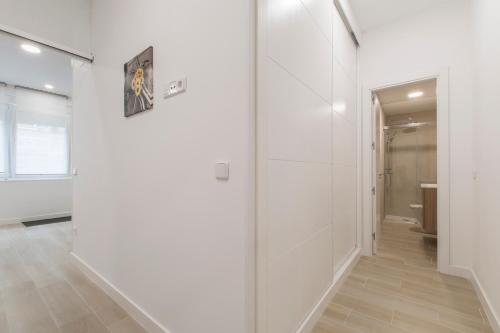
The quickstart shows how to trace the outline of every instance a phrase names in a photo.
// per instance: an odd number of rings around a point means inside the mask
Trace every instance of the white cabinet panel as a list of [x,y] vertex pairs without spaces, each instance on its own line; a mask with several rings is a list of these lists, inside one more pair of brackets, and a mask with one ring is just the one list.
[[319,162],[330,163],[332,155],[331,148],[331,106],[321,98],[299,82],[287,72],[273,62],[268,60],[266,68],[268,75],[265,83],[268,88],[263,98],[264,102],[263,106],[267,115],[268,154],[270,159]]
[[292,255],[297,253],[293,252],[286,256],[267,264],[267,288],[268,292],[267,294],[268,302],[266,310],[267,314],[266,329],[265,333],[290,333],[296,331],[296,327],[303,315],[302,290],[303,278],[301,272],[302,268],[297,257]]
[[334,246],[334,254],[335,272],[342,265],[350,253],[354,250],[356,242],[356,169],[351,166],[337,165],[333,164],[333,224]]
[[353,80],[347,75],[345,70],[335,58],[333,64],[333,110],[334,112],[343,116],[353,124],[356,124],[357,119],[356,106],[356,86]]
[[320,231],[312,238],[305,243],[301,252],[302,270],[305,277],[303,284],[303,313],[308,314],[319,301],[321,297],[332,283],[333,273],[333,269],[332,265],[333,259],[333,251],[332,226],[330,224]]
[[290,251],[309,238],[318,231],[331,223],[331,164],[323,164],[281,161],[268,161],[268,200],[267,209],[269,256],[271,260]]
[[354,43],[350,34],[344,24],[338,12],[335,9],[333,16],[333,50],[334,56],[339,62],[346,71],[352,81],[356,79],[357,67],[357,49]]
[[260,295],[262,302],[258,310],[265,320],[263,333],[293,333],[312,311],[333,281],[335,272],[356,246],[356,140],[357,130],[356,101],[356,49],[331,0],[259,0],[264,27],[259,35],[258,108],[257,126],[259,131],[258,149],[258,195],[265,199],[260,204],[265,216],[258,221],[263,245],[262,273],[258,280],[266,292]]
[[334,8],[333,1],[329,0],[301,0],[317,24],[328,39],[329,41],[333,41],[333,31],[332,27],[333,21],[333,12]]
[[355,167],[356,163],[356,128],[343,117],[341,115],[334,113],[333,120],[333,164],[341,164]]
[[357,122],[356,99],[357,61],[357,49],[338,12],[334,10],[333,19],[333,46],[334,50],[333,67],[333,108],[334,113],[333,122],[333,223],[334,245],[334,261],[336,272],[356,246],[356,223],[357,213],[356,196],[357,186],[356,181],[357,169]]
[[269,8],[267,27],[267,55],[328,102],[331,103],[332,45],[318,27],[309,13],[300,0],[269,0],[268,4]]
[[298,327],[314,307],[331,283],[333,274],[332,261],[332,236],[331,226],[328,225],[313,235],[305,242],[286,255],[268,264],[269,276],[269,305],[268,312],[269,317],[267,333],[289,333],[296,332]]

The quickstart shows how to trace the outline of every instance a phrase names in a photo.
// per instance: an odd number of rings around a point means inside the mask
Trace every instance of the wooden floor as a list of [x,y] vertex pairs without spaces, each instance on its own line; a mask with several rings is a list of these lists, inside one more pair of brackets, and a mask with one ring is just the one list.
[[399,223],[383,223],[382,235],[379,241],[379,254],[375,257],[363,257],[354,269],[320,319],[312,333],[359,333],[363,332],[384,333],[430,333],[439,332],[460,333],[493,332],[488,323],[483,310],[471,284],[467,280],[437,273],[436,268],[436,240],[424,239],[421,234],[411,231],[412,225]]
[[22,224],[0,227],[0,333],[144,333],[145,331],[129,317],[127,313],[69,263],[69,256],[72,240],[71,224],[67,222],[26,228]]
[[[313,333],[409,333],[416,332],[423,333],[446,332],[464,333],[493,332],[487,323],[484,313],[471,285],[467,280],[436,273],[436,240],[424,240],[421,234],[411,231],[410,224],[384,223],[379,243],[379,254],[375,257],[363,257],[354,269],[317,324]],[[70,222],[26,228],[22,225],[0,227],[0,333],[145,333],[143,329],[137,324],[115,303],[75,268],[70,264],[69,255],[72,239]]]

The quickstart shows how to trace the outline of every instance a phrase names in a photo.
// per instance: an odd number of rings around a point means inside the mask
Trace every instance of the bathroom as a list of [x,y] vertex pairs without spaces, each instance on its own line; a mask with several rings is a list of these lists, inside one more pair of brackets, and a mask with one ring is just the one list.
[[[377,230],[380,230],[380,239],[377,243],[379,247],[383,247],[384,241],[388,239],[384,233],[390,226],[391,231],[398,230],[400,235],[400,240],[411,238],[435,248],[437,240],[437,112],[436,79],[431,79],[407,84],[376,91],[374,98],[376,140],[375,144],[376,202],[376,209]],[[391,238],[391,244],[399,240]],[[429,260],[435,264],[435,258]]]

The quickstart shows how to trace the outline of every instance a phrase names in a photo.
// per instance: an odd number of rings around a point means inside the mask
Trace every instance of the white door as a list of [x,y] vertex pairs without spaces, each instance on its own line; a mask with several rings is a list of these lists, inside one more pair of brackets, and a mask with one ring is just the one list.
[[384,173],[385,169],[384,162],[384,149],[385,145],[384,138],[384,116],[379,101],[374,94],[372,101],[372,115],[374,119],[373,124],[373,133],[372,166],[373,173],[372,177],[373,181],[373,193],[374,197],[373,204],[373,254],[377,253],[377,241],[381,234],[381,224],[385,216],[384,198],[385,186],[385,177]]

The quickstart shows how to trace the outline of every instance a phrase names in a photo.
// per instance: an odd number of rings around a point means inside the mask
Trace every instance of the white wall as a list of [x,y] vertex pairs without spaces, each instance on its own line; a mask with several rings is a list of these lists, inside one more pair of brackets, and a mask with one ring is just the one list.
[[0,181],[0,225],[40,219],[71,215],[71,195],[72,189],[71,180],[66,180],[15,181]]
[[370,87],[375,84],[383,84],[396,83],[399,77],[412,77],[419,78],[419,75],[433,73],[437,74],[445,68],[449,68],[450,140],[451,150],[450,155],[451,213],[451,265],[472,268],[474,243],[470,235],[474,233],[476,226],[474,198],[474,184],[473,175],[475,166],[474,159],[474,125],[473,71],[471,47],[472,43],[471,34],[470,3],[466,0],[457,0],[436,6],[432,9],[367,32],[363,36],[363,42],[361,46],[361,73],[363,86]]
[[259,333],[289,333],[298,331],[333,284],[335,274],[351,255],[356,246],[356,184],[357,146],[356,81],[357,70],[356,49],[331,0],[304,1],[300,0],[259,0],[258,111],[257,133],[258,139],[258,247]]
[[89,14],[90,8],[90,4],[89,0],[39,0],[35,1],[29,0],[0,0],[0,27],[4,27],[13,28],[58,44],[86,53],[90,53],[89,27],[90,19]]
[[[92,2],[92,49],[96,59],[90,72],[79,69],[75,78],[74,113],[74,162],[80,173],[74,180],[74,220],[79,230],[74,249],[77,255],[159,323],[174,333],[192,333],[207,332],[228,333],[245,332],[249,300],[247,296],[249,251],[250,155],[250,86],[251,61],[250,40],[250,1],[219,0],[163,1],[100,0]],[[150,45],[154,46],[155,102],[154,109],[129,118],[123,116],[123,64]],[[169,82],[183,77],[188,79],[188,92],[166,101],[161,97]],[[231,162],[230,181],[217,181],[214,175],[214,164],[219,160],[227,160]]]
[[500,211],[500,177],[499,173],[500,155],[499,145],[500,139],[500,132],[499,128],[500,120],[500,97],[498,90],[500,83],[500,2],[493,0],[474,0],[474,18],[475,38],[476,42],[474,46],[477,78],[476,93],[477,152],[479,173],[478,198],[477,197],[479,224],[477,230],[475,261],[474,270],[490,302],[491,308],[496,316],[496,326],[500,325],[500,293],[498,287],[498,281],[500,281],[500,248],[499,244],[500,234],[500,225],[499,221]]

